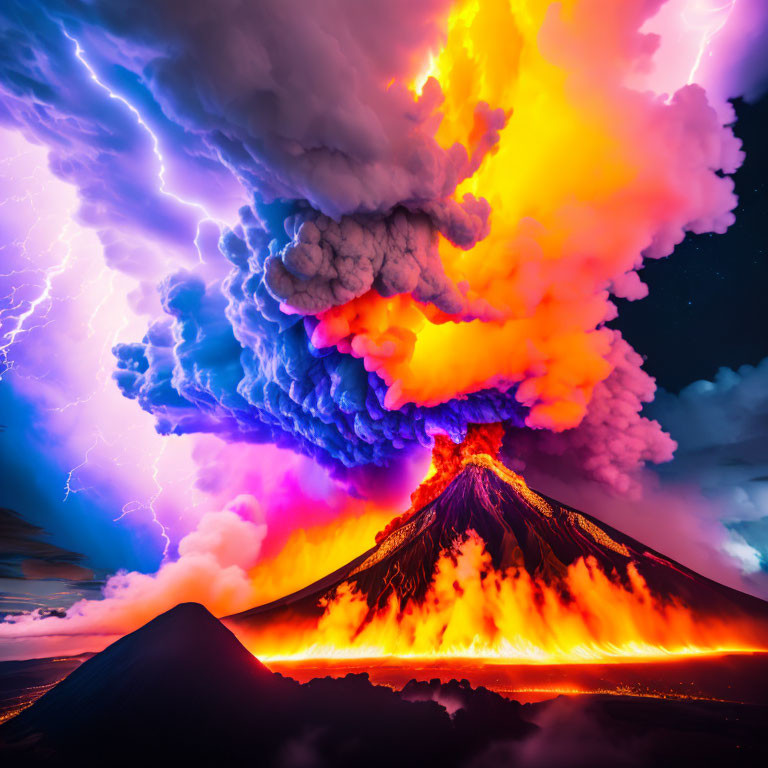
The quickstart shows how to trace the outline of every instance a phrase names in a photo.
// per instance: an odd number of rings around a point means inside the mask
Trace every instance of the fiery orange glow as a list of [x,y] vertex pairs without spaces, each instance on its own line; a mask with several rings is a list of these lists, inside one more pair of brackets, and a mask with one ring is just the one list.
[[371,658],[387,656],[422,658],[450,657],[537,663],[596,662],[627,659],[654,659],[715,653],[760,650],[760,641],[753,627],[728,621],[696,617],[680,603],[656,599],[633,564],[628,567],[629,584],[623,585],[605,575],[592,560],[580,560],[570,567],[564,582],[570,597],[557,588],[534,581],[523,571],[496,573],[481,542],[474,536],[441,556],[430,591],[422,603],[401,608],[396,597],[392,597],[386,607],[372,615],[366,600],[344,585],[327,604],[317,626],[286,626],[271,628],[244,642],[262,660]]
[[376,534],[391,516],[391,512],[368,504],[362,513],[358,510],[323,524],[294,530],[278,553],[271,557],[260,560],[249,573],[254,592],[261,603],[266,603],[302,588],[342,566],[373,546]]
[[[625,86],[633,74],[647,70],[653,47],[639,32],[643,11],[619,11],[614,2],[530,0],[458,0],[449,18],[444,48],[430,55],[428,69],[410,85],[417,94],[434,77],[444,95],[437,138],[445,148],[459,142],[471,154],[483,132],[481,102],[504,112],[508,121],[477,171],[458,186],[456,198],[469,194],[488,199],[492,212],[490,234],[466,252],[442,238],[439,244],[443,267],[465,298],[462,312],[448,316],[405,295],[387,299],[373,292],[322,315],[313,340],[318,346],[335,345],[364,359],[367,370],[377,371],[389,387],[385,405],[393,409],[407,402],[433,405],[488,386],[517,387],[516,398],[529,408],[528,425],[560,430],[576,426],[583,417],[595,386],[609,375],[610,334],[601,325],[616,312],[608,294],[640,299],[646,292],[635,271],[644,257],[666,256],[690,222],[707,221],[704,207],[728,192],[710,172],[724,156],[714,143],[705,163],[695,136],[685,137],[690,110],[702,127],[717,119],[698,90],[667,103]],[[693,203],[689,190],[695,186],[707,192]],[[711,224],[719,232],[726,222],[717,218]]]
[[411,496],[411,507],[406,512],[390,521],[386,528],[376,535],[376,543],[380,543],[394,530],[403,524],[417,511],[425,506],[439,496],[468,460],[476,455],[485,455],[496,456],[500,449],[504,431],[503,425],[498,423],[485,425],[469,425],[465,440],[458,445],[446,436],[440,435],[435,436],[431,465],[426,477]]
[[[587,516],[539,495],[497,458],[503,436],[502,425],[470,425],[465,441],[458,445],[443,436],[436,440],[430,472],[412,496],[412,507],[375,537],[380,547],[319,599],[317,612],[289,609],[252,629],[240,623],[233,627],[246,646],[261,659],[274,662],[333,661],[340,663],[357,659],[468,659],[495,663],[538,664],[599,663],[665,659],[768,650],[766,626],[744,614],[723,616],[692,610],[674,594],[654,594],[642,574],[642,562],[660,561],[658,556],[616,540]],[[398,550],[411,517],[422,515],[431,520],[446,507],[425,508],[442,494],[460,473],[478,469],[495,475],[523,505],[540,518],[553,537],[574,529],[587,541],[621,556],[622,572],[606,572],[590,554],[554,570],[555,578],[524,568],[522,556],[511,559],[515,566],[496,569],[483,539],[472,529],[463,534],[453,528],[453,544],[442,549],[431,573],[426,573],[426,595],[404,600],[395,587],[383,600],[371,600],[352,578]],[[260,564],[251,574],[266,602],[304,587],[357,558],[367,550],[383,517],[371,514],[335,522],[333,533],[326,528],[296,532],[278,557]],[[488,493],[491,507],[483,507],[476,497],[462,495],[451,503],[478,505],[473,514],[495,516],[495,493],[484,486],[478,493]],[[530,547],[547,546],[532,537]]]

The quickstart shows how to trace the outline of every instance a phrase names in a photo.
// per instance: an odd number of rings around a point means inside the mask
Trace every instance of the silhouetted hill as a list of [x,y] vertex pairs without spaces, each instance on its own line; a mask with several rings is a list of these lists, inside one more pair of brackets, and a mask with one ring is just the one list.
[[40,741],[42,754],[50,749],[65,756],[91,745],[117,743],[132,753],[146,749],[169,751],[200,748],[208,751],[215,742],[221,754],[227,754],[227,741],[241,733],[252,722],[245,710],[264,709],[266,698],[284,704],[296,686],[271,673],[257,661],[215,617],[199,604],[185,603],[162,615],[92,657],[28,709],[2,728],[3,740]]
[[252,657],[220,622],[198,604],[181,604],[87,661],[23,713],[0,727],[0,766],[148,766],[189,765],[282,768],[566,768],[673,767],[682,765],[748,767],[765,764],[767,708],[726,702],[678,701],[611,696],[561,697],[547,703],[522,705],[464,681],[409,683],[400,693],[370,684],[367,675],[317,679],[303,685],[274,674]]
[[[351,675],[346,678],[318,680],[303,686],[270,672],[239,643],[235,636],[199,604],[181,604],[91,658],[29,708],[0,728],[0,744],[7,759],[23,759],[25,763],[115,765],[187,759],[211,765],[237,765],[422,766],[437,760],[447,767],[470,755],[444,708],[434,701],[408,702],[389,689],[371,685],[366,675]],[[521,718],[519,705],[514,705],[514,717],[508,717],[502,731],[506,738],[518,738],[536,729]],[[509,702],[496,698],[509,712]]]

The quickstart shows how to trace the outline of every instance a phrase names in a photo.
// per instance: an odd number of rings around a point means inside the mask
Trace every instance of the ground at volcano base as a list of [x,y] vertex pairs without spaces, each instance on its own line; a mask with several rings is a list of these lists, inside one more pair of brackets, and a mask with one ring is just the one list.
[[[254,659],[229,631],[201,606],[184,603],[84,662],[31,706],[0,726],[0,755],[4,764],[47,765],[158,765],[187,759],[229,765],[324,766],[421,766],[429,764],[460,768],[525,768],[655,766],[751,766],[764,764],[768,751],[764,730],[768,709],[767,704],[618,695],[558,696],[545,702],[521,704],[466,681],[411,681],[396,690],[375,685],[363,674],[298,683],[274,673]],[[766,668],[764,659],[752,657],[741,673],[744,692],[751,676],[757,692]],[[739,676],[738,660],[719,659],[724,677]],[[686,676],[692,669],[674,662],[669,667]]]

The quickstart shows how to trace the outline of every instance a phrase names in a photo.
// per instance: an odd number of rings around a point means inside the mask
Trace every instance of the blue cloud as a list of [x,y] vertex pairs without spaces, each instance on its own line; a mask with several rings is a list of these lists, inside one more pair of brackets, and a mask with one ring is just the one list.
[[206,286],[194,273],[178,273],[167,279],[161,287],[164,308],[169,317],[154,324],[141,344],[121,344],[114,350],[119,364],[115,379],[126,396],[137,399],[141,406],[157,416],[157,426],[162,433],[211,432],[231,439],[273,443],[299,450],[322,461],[352,467],[372,463],[385,464],[410,445],[431,445],[433,432],[443,431],[457,440],[463,439],[467,424],[506,421],[522,424],[524,411],[511,394],[488,389],[432,408],[408,404],[398,410],[384,409],[385,384],[376,374],[365,371],[363,361],[331,349],[316,349],[308,339],[314,319],[284,314],[264,283],[264,265],[269,253],[279,247],[249,209],[243,211],[244,227],[241,233],[229,232],[221,241],[221,249],[234,267],[226,281]]
[[740,536],[759,558],[763,570],[768,571],[768,442],[765,437],[768,426],[768,357],[756,366],[745,365],[736,370],[721,368],[712,381],[696,381],[675,395],[662,390],[647,408],[648,415],[659,420],[678,443],[675,460],[656,471],[667,481],[695,484],[705,495],[719,503],[723,522]]

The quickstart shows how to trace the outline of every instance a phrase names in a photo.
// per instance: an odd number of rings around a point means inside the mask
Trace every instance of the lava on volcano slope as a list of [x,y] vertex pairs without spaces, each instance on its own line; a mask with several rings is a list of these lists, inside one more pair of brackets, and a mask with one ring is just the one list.
[[523,478],[505,466],[497,457],[503,433],[500,426],[472,427],[461,446],[438,437],[429,475],[412,496],[412,509],[392,522],[377,538],[376,546],[334,573],[290,596],[224,619],[258,657],[267,660],[419,658],[424,659],[463,658],[510,663],[577,663],[654,659],[768,649],[768,604],[709,580],[600,521],[529,489]]

